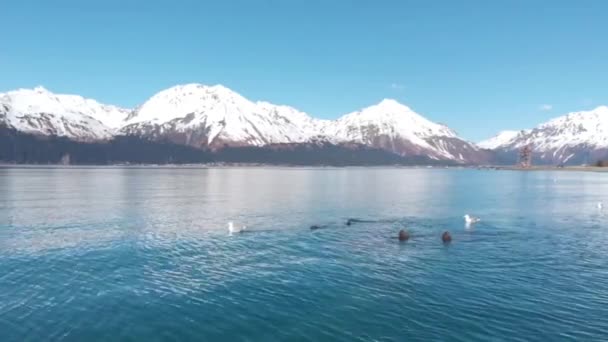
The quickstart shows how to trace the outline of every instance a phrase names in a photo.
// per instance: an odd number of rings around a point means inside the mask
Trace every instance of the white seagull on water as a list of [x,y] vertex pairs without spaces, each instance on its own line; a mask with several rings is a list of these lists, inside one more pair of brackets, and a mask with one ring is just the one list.
[[232,221],[228,222],[228,229],[230,237],[234,233],[239,233],[243,232],[246,228],[246,226],[239,227],[235,227],[233,222]]
[[603,208],[603,204],[602,202],[598,202],[597,204],[597,208],[600,210],[604,209]]
[[468,215],[467,213],[465,216],[464,214],[465,224],[468,225],[474,224],[480,221],[480,218]]

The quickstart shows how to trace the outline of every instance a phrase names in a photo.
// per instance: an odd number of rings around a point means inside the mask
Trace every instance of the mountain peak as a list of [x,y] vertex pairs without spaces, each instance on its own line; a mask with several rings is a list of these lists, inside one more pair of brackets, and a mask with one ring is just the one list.
[[228,93],[237,94],[234,91],[220,84],[212,85],[207,85],[199,83],[188,83],[176,85],[161,91],[160,93],[169,91],[176,92],[181,92],[185,93],[190,92],[207,92],[224,93]]
[[382,100],[379,103],[371,107],[378,107],[382,109],[388,110],[392,110],[403,111],[405,110],[409,111],[413,111],[409,107],[401,103],[394,99],[386,98]]
[[224,86],[219,84],[211,86],[197,83],[188,83],[190,84],[177,85],[161,91],[151,98],[160,97],[173,97],[177,98],[182,97],[191,97],[199,99],[206,98],[210,98],[216,100],[220,100],[237,99],[241,101],[245,100],[240,94]]
[[401,105],[397,100],[389,98],[383,98],[379,103],[379,105]]
[[51,92],[44,87],[40,85],[37,85],[33,90],[38,93],[44,94],[48,94]]
[[608,106],[604,105],[600,105],[602,106],[599,106],[593,110],[594,112],[607,113],[608,113]]
[[228,104],[232,107],[238,107],[244,110],[251,109],[255,105],[235,92],[222,85],[216,85],[212,86],[196,83],[190,83],[175,86],[162,90],[154,95],[135,111],[132,114],[128,119],[129,123],[135,123],[147,121],[158,123],[163,123],[182,118],[192,113],[197,113],[206,112],[215,108],[218,115],[220,111],[224,111],[222,115],[229,114],[223,106]]
[[49,91],[44,87],[40,85],[39,85],[35,87],[34,86],[34,91],[35,91],[39,93],[50,93],[50,91]]

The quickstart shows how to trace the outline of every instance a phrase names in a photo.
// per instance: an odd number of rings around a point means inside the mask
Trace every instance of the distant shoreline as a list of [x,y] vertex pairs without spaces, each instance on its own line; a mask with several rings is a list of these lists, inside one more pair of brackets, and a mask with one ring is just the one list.
[[317,168],[321,169],[326,168],[390,168],[413,169],[470,169],[474,166],[445,166],[409,165],[391,164],[381,165],[315,165],[293,164],[275,164],[253,163],[199,163],[177,164],[24,164],[0,163],[0,168],[56,168],[60,167],[67,168],[160,168]]
[[586,166],[569,166],[561,167],[546,165],[533,166],[529,168],[523,168],[515,166],[485,165],[451,165],[447,166],[429,165],[401,165],[397,164],[391,165],[316,165],[282,164],[246,163],[203,163],[181,164],[71,164],[67,165],[59,164],[24,164],[0,163],[0,168],[76,168],[175,168],[177,169],[200,168],[301,168],[333,169],[354,168],[360,169],[367,168],[373,169],[377,168],[414,169],[467,169],[503,171],[521,171],[525,172],[542,171],[591,172],[608,172],[608,167]]
[[541,165],[537,166],[533,166],[529,168],[523,168],[515,166],[476,166],[477,169],[499,170],[514,171],[568,171],[591,172],[608,172],[608,167],[586,166],[568,166],[560,167],[548,165],[546,166]]

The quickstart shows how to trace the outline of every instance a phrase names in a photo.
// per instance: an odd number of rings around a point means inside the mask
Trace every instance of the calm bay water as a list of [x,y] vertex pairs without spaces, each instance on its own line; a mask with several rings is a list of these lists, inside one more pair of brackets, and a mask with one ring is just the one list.
[[[345,341],[438,340],[465,341],[511,340],[516,341],[582,340],[608,340],[608,208],[605,214],[596,207],[599,200],[608,203],[608,175],[595,173],[360,168],[338,169],[252,168],[0,168],[0,341]],[[229,237],[225,225],[229,221],[249,226],[247,233]],[[467,230],[461,218],[466,212],[482,217],[482,222]],[[402,244],[392,237],[404,226],[411,232],[412,240]],[[450,229],[455,240],[447,247],[440,242],[440,233]],[[345,226],[348,217],[377,221]],[[327,229],[309,230],[312,224],[325,225]]]

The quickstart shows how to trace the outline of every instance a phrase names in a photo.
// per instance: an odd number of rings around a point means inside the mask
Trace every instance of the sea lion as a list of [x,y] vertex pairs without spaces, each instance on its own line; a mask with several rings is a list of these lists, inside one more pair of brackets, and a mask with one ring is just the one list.
[[442,234],[441,238],[444,243],[450,243],[452,240],[451,234],[447,231],[446,231]]
[[398,237],[399,241],[405,241],[409,240],[410,236],[410,235],[407,231],[402,229],[402,230],[399,231]]

